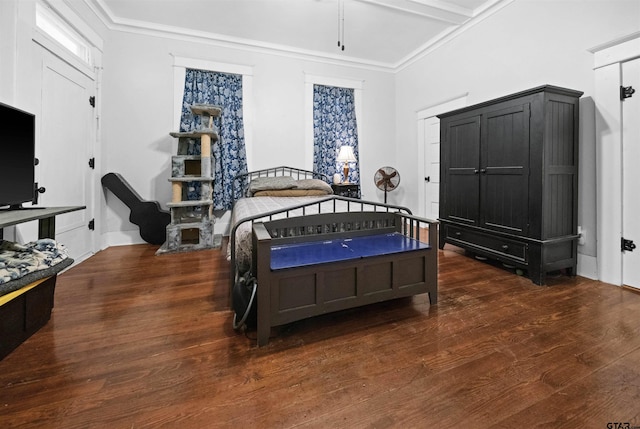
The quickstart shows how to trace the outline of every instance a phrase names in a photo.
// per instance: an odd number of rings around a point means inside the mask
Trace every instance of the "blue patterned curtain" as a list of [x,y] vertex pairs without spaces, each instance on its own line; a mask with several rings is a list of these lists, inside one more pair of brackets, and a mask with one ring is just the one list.
[[[186,69],[186,75],[180,127],[180,132],[189,132],[200,128],[200,117],[194,117],[189,108],[192,104],[199,103],[213,104],[222,107],[222,113],[220,117],[214,119],[214,125],[218,128],[219,141],[212,146],[214,181],[214,210],[230,209],[233,201],[232,190],[232,181],[235,176],[247,172],[247,166],[243,127],[242,90],[242,76],[195,69]],[[198,200],[199,194],[198,183],[194,183],[193,187]],[[196,150],[199,155],[199,144]]]
[[[314,132],[314,150],[313,169],[331,177],[336,173],[342,173],[343,164],[335,160],[342,145],[352,146],[356,159],[359,159],[357,128],[355,109],[354,90],[349,88],[314,85],[313,110]],[[349,182],[359,184],[360,180],[358,162],[349,164]]]

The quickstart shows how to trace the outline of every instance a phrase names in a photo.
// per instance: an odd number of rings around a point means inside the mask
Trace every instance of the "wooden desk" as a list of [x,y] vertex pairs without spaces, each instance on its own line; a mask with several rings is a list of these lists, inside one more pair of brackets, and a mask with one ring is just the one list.
[[32,207],[15,210],[0,210],[0,240],[3,236],[1,231],[6,227],[15,225],[34,220],[39,220],[38,234],[38,238],[55,238],[55,216],[66,213],[85,209],[87,206],[68,206],[64,207]]

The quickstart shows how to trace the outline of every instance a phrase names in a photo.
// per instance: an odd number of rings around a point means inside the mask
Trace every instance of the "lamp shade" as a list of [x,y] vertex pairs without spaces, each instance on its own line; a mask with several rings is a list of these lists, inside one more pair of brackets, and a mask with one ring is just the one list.
[[353,150],[353,148],[349,146],[341,146],[337,159],[337,161],[342,162],[356,162],[356,159]]

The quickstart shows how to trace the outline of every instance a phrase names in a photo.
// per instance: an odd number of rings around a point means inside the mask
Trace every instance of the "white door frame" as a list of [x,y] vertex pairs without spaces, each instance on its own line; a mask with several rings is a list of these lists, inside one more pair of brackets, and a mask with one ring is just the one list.
[[424,180],[425,174],[425,167],[424,163],[425,157],[425,130],[424,123],[425,119],[460,108],[466,107],[468,92],[464,94],[431,106],[416,112],[418,157],[419,190],[418,195],[418,199],[419,215],[423,217],[426,216],[425,209],[426,203],[425,199],[426,189],[426,185]]
[[622,73],[622,63],[640,57],[640,31],[631,35],[591,49],[594,56],[594,66],[595,88],[594,99],[596,107],[596,148],[597,236],[597,259],[599,280],[616,285],[622,285],[622,253],[620,247],[620,240],[622,232],[622,111],[620,107],[619,90]]

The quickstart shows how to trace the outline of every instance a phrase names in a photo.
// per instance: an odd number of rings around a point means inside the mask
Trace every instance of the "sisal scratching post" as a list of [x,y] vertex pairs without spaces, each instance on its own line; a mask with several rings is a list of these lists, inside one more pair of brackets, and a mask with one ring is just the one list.
[[210,135],[206,134],[202,134],[201,139],[201,155],[204,159],[204,157],[210,158],[211,156],[211,139]]
[[172,202],[175,203],[182,201],[182,182],[172,182]]

